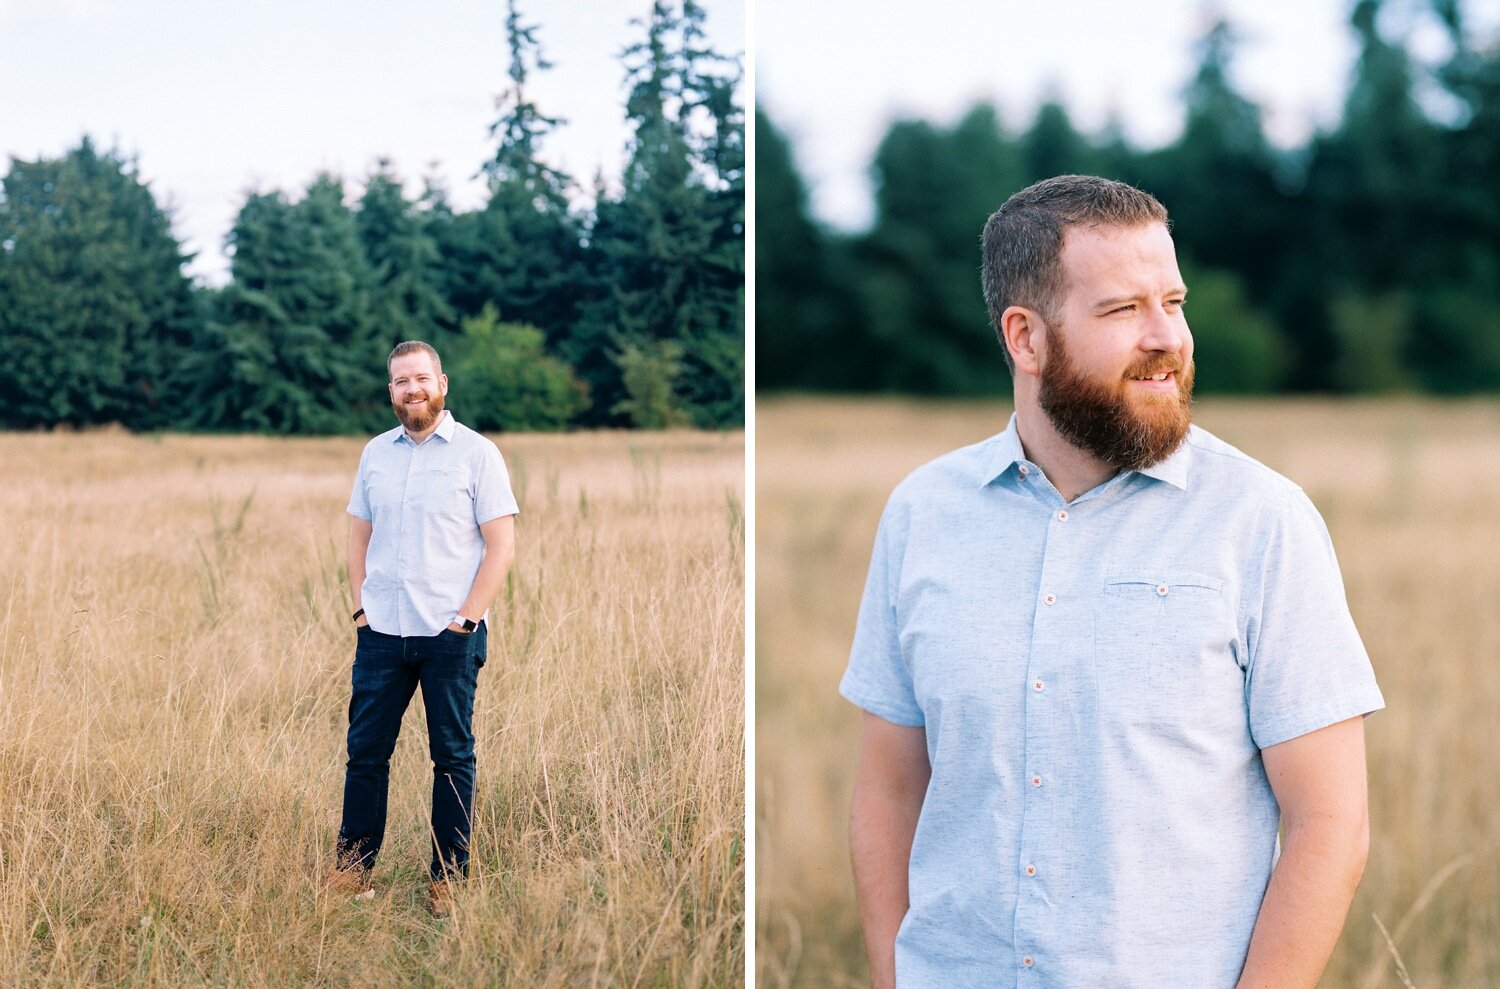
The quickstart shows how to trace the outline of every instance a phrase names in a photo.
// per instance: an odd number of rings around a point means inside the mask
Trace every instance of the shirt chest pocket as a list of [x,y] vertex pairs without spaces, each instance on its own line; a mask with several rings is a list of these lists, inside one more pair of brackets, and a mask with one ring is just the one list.
[[471,494],[469,473],[466,468],[457,465],[441,468],[433,468],[415,472],[410,480],[409,499],[425,513],[460,519],[473,517],[473,499]]
[[1192,717],[1200,722],[1238,717],[1243,710],[1243,676],[1233,656],[1234,616],[1221,579],[1189,572],[1163,571],[1106,575],[1094,623],[1095,678],[1102,712],[1114,711],[1128,720],[1168,724]]

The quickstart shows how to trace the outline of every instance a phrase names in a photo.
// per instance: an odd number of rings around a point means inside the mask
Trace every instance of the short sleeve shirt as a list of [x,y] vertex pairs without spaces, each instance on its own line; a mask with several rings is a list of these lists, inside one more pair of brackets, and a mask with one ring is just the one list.
[[910,907],[895,941],[897,978],[902,989],[985,987],[1233,987],[1240,971],[1277,851],[1279,811],[1262,763],[1261,749],[1384,706],[1369,660],[1351,618],[1330,538],[1316,509],[1297,486],[1196,426],[1176,453],[1152,469],[1122,472],[1069,504],[1024,455],[1013,420],[1002,434],[919,468],[895,490],[881,519],[842,695],[892,724],[924,727],[932,775],[916,830],[909,868]]
[[503,458],[493,442],[461,424],[445,411],[437,429],[417,446],[400,426],[374,438],[364,448],[347,511],[373,524],[361,601],[371,628],[381,633],[404,636],[435,636],[454,620],[469,592],[484,555],[483,523],[519,512]]

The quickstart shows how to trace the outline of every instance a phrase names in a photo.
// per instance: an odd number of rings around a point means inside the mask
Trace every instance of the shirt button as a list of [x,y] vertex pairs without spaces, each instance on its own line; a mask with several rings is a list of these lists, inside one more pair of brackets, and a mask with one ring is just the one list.
[[1056,517],[1059,521],[1066,522],[1069,517],[1069,513],[1065,510],[1058,510]]
[[[1056,601],[1055,595],[1048,593],[1050,594],[1045,595],[1044,600],[1047,605],[1053,605]],[[1159,593],[1165,593],[1165,591],[1159,588]]]
[[1043,681],[1037,680],[1032,683],[1033,690],[1037,692],[1041,692],[1044,688]]
[[1019,467],[1019,472],[1023,477],[1029,474],[1029,467],[1022,463]]
[[1029,865],[1025,867],[1025,874],[1029,877],[1035,877],[1037,870],[1034,865]]
[[1022,962],[1023,966],[1028,967],[1032,967],[1034,963],[1034,959],[1030,955],[1022,957]]
[[1156,593],[1160,596],[1166,596],[1170,590],[1166,584],[1159,584],[1156,588]]
[[1042,784],[1042,780],[1040,776],[1033,776],[1030,781],[1032,786],[1039,788]]

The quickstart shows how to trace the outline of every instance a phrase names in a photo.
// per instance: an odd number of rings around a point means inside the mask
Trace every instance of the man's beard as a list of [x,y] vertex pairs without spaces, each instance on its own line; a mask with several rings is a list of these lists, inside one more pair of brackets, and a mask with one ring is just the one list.
[[[1145,356],[1125,372],[1121,381],[1113,383],[1088,377],[1072,365],[1059,324],[1056,328],[1048,337],[1048,353],[1040,375],[1039,403],[1059,433],[1069,442],[1119,470],[1138,470],[1156,465],[1171,455],[1185,439],[1191,422],[1190,402],[1195,370],[1191,362],[1184,368],[1180,355],[1161,353]],[[1128,379],[1165,371],[1176,372],[1176,394],[1142,394],[1131,401]]]
[[404,403],[392,402],[392,407],[398,419],[409,432],[420,433],[430,428],[442,413],[445,406],[445,396],[439,392],[425,396],[427,402],[420,406],[409,406]]

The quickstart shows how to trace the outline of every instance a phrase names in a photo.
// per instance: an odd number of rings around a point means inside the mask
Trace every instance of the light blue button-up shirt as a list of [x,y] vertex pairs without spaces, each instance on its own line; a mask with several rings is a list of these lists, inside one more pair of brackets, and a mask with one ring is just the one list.
[[1013,418],[1005,432],[919,468],[896,489],[882,517],[842,695],[896,725],[924,726],[932,774],[917,827],[909,867],[910,907],[895,942],[898,989],[1025,987],[1232,987],[1240,973],[1277,850],[1278,806],[1262,766],[1261,749],[1384,705],[1352,619],[1326,526],[1299,487],[1199,428],[1156,468],[1121,473],[1068,504],[1022,451]]
[[347,511],[373,524],[360,600],[371,628],[380,633],[403,636],[435,636],[455,619],[472,586],[485,550],[480,524],[519,512],[504,461],[493,442],[458,422],[445,410],[437,429],[418,446],[401,425],[372,439],[363,451]]

